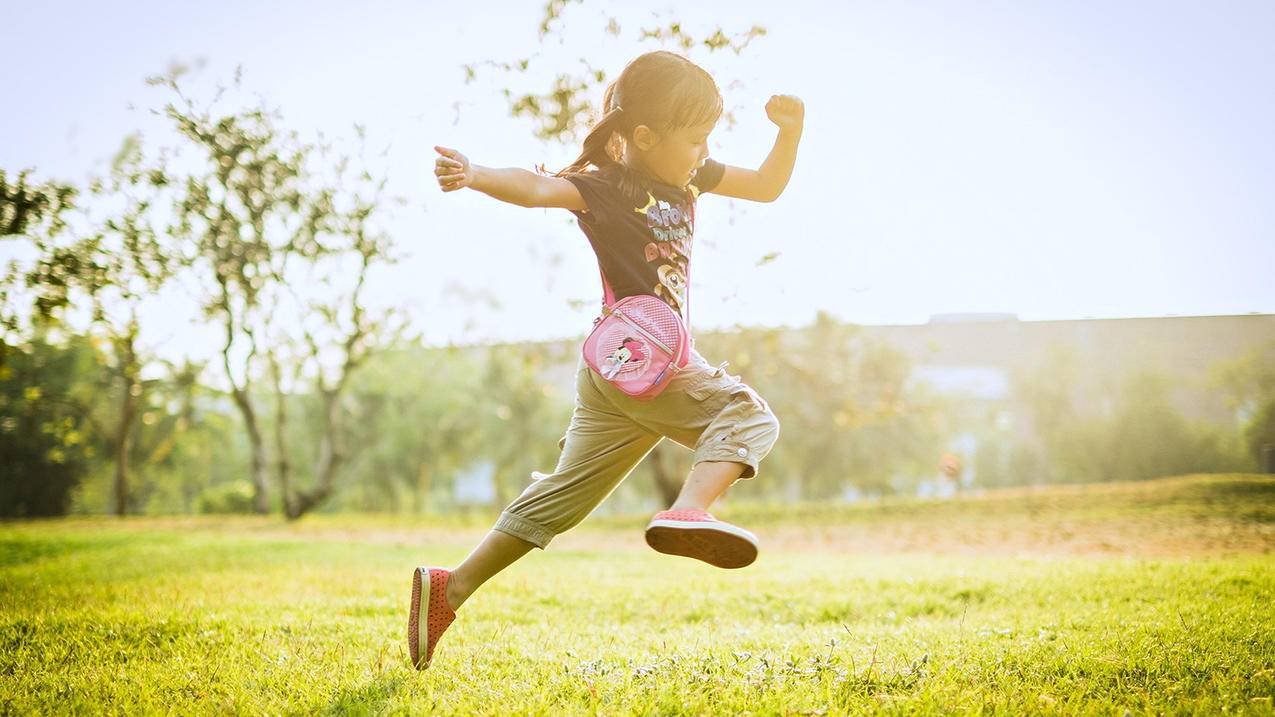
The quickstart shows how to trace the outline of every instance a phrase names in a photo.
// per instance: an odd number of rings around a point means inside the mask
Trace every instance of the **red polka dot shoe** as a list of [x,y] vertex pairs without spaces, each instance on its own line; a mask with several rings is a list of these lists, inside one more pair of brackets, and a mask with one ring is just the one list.
[[446,600],[446,588],[451,572],[447,569],[436,567],[419,567],[414,571],[408,628],[408,641],[410,657],[414,666],[421,671],[428,667],[439,638],[455,619],[456,614]]
[[754,562],[758,553],[758,539],[750,531],[715,518],[706,511],[692,509],[659,511],[652,519],[645,530],[646,542],[655,550],[663,553],[694,558],[722,568],[742,568]]

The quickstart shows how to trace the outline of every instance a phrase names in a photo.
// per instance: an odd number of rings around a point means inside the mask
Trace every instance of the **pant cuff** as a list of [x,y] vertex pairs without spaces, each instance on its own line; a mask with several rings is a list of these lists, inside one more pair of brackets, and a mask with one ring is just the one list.
[[740,458],[735,450],[710,450],[696,455],[693,465],[704,461],[725,462],[734,462],[744,465],[744,470],[736,480],[747,480],[755,477],[759,467],[759,462],[755,457]]
[[555,535],[552,531],[535,522],[508,512],[502,512],[493,528],[533,544],[543,550]]

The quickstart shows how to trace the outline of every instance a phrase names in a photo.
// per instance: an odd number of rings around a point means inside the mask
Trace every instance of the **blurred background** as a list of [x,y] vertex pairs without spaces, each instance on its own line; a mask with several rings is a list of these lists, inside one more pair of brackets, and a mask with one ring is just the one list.
[[[779,201],[758,205],[706,194],[699,203],[691,321],[700,353],[760,390],[784,429],[758,480],[735,485],[724,500],[776,504],[854,501],[901,494],[940,498],[1005,486],[1126,481],[1201,472],[1275,472],[1275,136],[1270,3],[1001,5],[742,3],[669,6],[552,0],[546,4],[393,2],[370,9],[333,3],[101,4],[57,2],[6,7],[0,42],[8,52],[10,107],[0,124],[0,515],[371,512],[496,515],[540,471],[552,471],[572,409],[577,352],[602,299],[595,257],[568,211],[517,208],[473,191],[443,194],[432,180],[433,144],[455,147],[480,165],[560,168],[576,157],[606,85],[638,53],[669,48],[701,64],[716,77],[728,109],[709,143],[720,162],[756,168],[775,139],[762,107],[773,93],[804,99],[807,123],[793,179]],[[665,440],[598,510],[626,514],[667,506],[689,469],[690,452]]]

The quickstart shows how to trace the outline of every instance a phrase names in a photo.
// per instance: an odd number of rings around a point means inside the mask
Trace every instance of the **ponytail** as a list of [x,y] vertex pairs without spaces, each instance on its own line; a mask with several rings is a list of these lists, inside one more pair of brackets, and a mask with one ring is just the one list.
[[613,101],[615,86],[613,81],[607,88],[604,95],[603,104],[607,109],[600,121],[592,128],[584,140],[582,153],[571,164],[553,175],[558,177],[584,171],[590,165],[600,168],[621,164],[617,152],[616,133],[622,133],[625,125],[623,108],[617,102]]

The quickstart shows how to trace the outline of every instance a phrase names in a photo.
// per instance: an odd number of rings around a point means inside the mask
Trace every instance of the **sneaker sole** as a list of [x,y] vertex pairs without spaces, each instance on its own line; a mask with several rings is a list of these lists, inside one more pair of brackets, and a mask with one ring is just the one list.
[[743,528],[726,524],[706,524],[700,521],[652,520],[645,531],[646,543],[658,552],[698,559],[720,568],[742,568],[754,562],[758,554],[757,537]]
[[418,670],[423,670],[430,665],[428,660],[422,664],[421,660],[427,653],[427,646],[425,642],[428,638],[428,634],[421,635],[419,628],[421,624],[429,625],[429,590],[422,590],[422,570],[426,570],[426,576],[428,580],[427,569],[417,567],[413,575],[412,594],[408,630],[408,639],[410,656],[413,664]]

